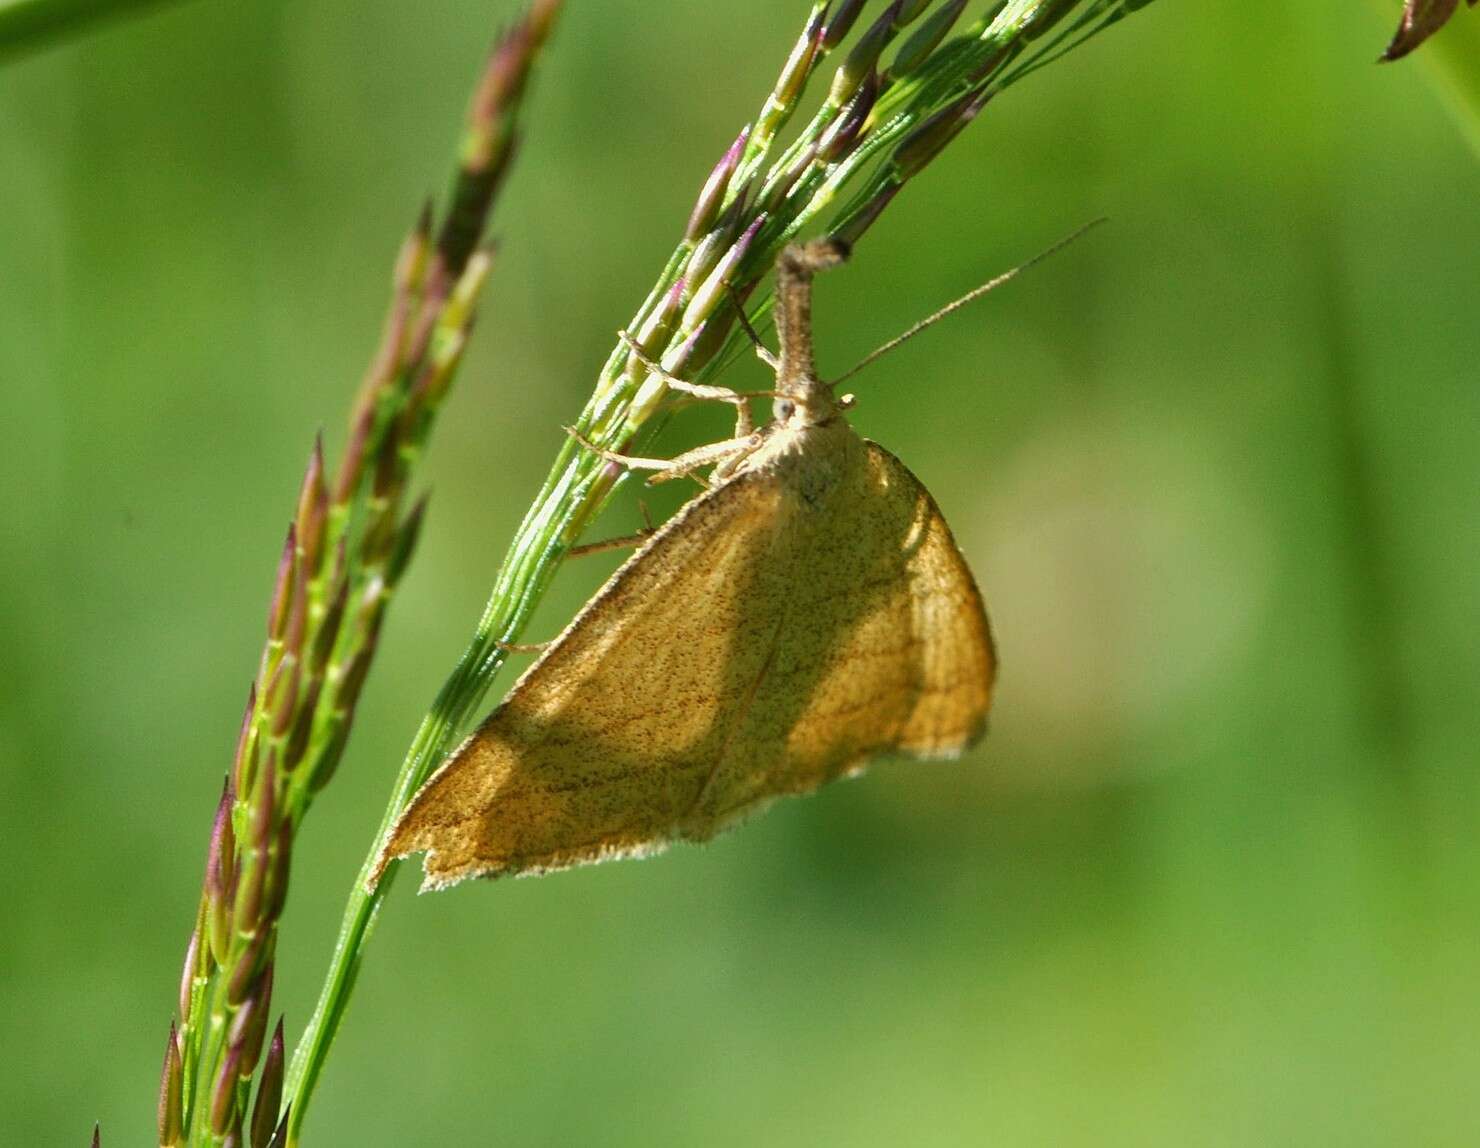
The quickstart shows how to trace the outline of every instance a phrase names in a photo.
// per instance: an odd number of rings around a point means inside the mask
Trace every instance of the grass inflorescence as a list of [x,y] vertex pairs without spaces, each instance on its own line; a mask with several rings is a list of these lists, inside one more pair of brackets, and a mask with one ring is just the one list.
[[249,695],[235,757],[212,823],[202,897],[185,957],[176,1019],[170,1024],[159,1093],[158,1132],[160,1145],[265,1145],[286,1142],[284,1037],[280,1018],[268,1040],[278,924],[287,895],[294,838],[316,795],[331,778],[341,758],[388,606],[416,545],[426,502],[412,497],[412,476],[466,347],[477,299],[491,266],[491,253],[480,246],[488,213],[514,151],[517,111],[531,66],[559,8],[558,0],[542,0],[497,41],[472,101],[449,207],[438,224],[428,207],[400,250],[383,341],[353,406],[348,443],[337,471],[328,472],[321,441],[314,444],[277,570],[263,651]]

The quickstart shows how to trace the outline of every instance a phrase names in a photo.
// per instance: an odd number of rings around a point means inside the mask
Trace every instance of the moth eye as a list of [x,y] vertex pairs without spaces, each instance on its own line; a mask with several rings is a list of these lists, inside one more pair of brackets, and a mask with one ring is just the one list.
[[778,399],[775,404],[773,411],[775,418],[783,420],[789,418],[794,413],[795,407],[794,402],[789,399]]

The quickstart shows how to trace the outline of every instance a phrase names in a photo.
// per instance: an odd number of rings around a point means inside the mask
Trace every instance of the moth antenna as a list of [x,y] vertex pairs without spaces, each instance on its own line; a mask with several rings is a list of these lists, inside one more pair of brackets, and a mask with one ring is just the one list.
[[758,358],[774,372],[779,369],[779,358],[769,350],[751,322],[745,308],[744,301],[736,290],[730,285],[728,292],[731,303],[735,310],[739,323],[751,342]]
[[834,386],[850,378],[878,359],[957,310],[1014,278],[1019,274],[1058,252],[1100,224],[1107,222],[1108,217],[1099,217],[1085,224],[1026,261],[986,282],[916,323],[866,356],[845,373],[830,382]]

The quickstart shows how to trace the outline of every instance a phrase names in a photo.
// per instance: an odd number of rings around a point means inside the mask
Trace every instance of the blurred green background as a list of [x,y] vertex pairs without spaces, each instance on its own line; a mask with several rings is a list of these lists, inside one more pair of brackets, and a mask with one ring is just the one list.
[[[551,877],[391,899],[308,1130],[310,1143],[1039,1145],[1472,1144],[1480,1140],[1480,778],[1480,606],[1479,165],[1415,59],[1378,69],[1387,16],[1262,0],[1218,6],[1160,2],[997,100],[818,291],[819,358],[833,372],[930,309],[1100,213],[1113,223],[859,378],[855,425],[905,459],[941,502],[988,595],[1004,662],[992,736],[960,764],[877,766],[866,779],[784,807],[710,847]],[[108,1145],[152,1143],[154,1090],[213,808],[258,650],[270,574],[314,429],[341,444],[343,413],[378,333],[391,259],[425,192],[441,190],[466,93],[506,0],[412,4],[196,0],[13,60],[0,73],[0,484],[0,853],[8,874],[0,952],[0,1110],[9,1143],[81,1144],[96,1118]],[[344,896],[414,726],[471,629],[503,547],[612,342],[658,270],[710,165],[766,91],[800,21],[801,0],[736,4],[572,2],[538,79],[527,144],[494,225],[503,247],[474,349],[433,445],[431,521],[387,632],[346,763],[304,831],[279,954],[278,999],[295,1034],[315,995]],[[530,637],[554,634],[616,559],[566,568]],[[673,452],[722,430],[723,414],[691,413],[664,432]],[[631,489],[605,523],[615,533],[635,521]],[[748,363],[730,381],[763,385]]]

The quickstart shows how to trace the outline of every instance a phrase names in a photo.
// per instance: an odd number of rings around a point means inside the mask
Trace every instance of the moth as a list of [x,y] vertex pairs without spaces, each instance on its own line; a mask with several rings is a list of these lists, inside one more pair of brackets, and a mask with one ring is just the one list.
[[[678,840],[704,841],[783,796],[809,793],[887,753],[917,758],[955,758],[985,732],[997,662],[982,597],[937,505],[919,480],[890,452],[856,434],[845,415],[851,400],[819,378],[814,364],[810,321],[812,275],[846,258],[842,245],[826,240],[786,248],[776,266],[776,321],[780,346],[771,423],[665,462],[610,457],[680,475],[713,464],[712,486],[688,502],[628,559],[512,688],[507,698],[417,792],[384,843],[372,882],[392,859],[425,851],[425,888],[442,888],[470,877],[530,873],[653,853]],[[671,379],[673,386],[716,397],[723,388],[696,388]]]

